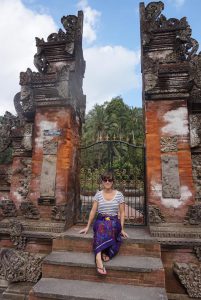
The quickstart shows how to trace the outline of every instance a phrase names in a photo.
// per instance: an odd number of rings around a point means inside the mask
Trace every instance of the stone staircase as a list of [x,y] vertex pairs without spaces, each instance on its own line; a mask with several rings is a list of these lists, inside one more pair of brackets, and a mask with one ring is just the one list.
[[54,239],[52,253],[45,258],[42,268],[42,278],[33,288],[30,293],[29,300],[78,299],[121,300],[119,299],[132,300],[167,300],[167,296],[165,290],[165,280],[164,269],[162,264],[160,246],[149,234],[147,230],[142,228],[128,229],[129,239],[124,240],[119,255],[105,264],[107,271],[107,276],[104,277],[97,274],[94,262],[94,256],[92,253],[92,232],[86,235],[79,235],[80,226],[75,226]]

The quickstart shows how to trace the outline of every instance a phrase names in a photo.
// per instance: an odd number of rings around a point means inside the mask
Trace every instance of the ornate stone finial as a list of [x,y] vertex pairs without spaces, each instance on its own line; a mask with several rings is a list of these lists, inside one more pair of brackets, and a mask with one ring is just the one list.
[[164,216],[162,214],[159,207],[158,207],[154,205],[150,205],[149,208],[149,223],[152,224],[158,224],[164,222],[165,222]]
[[161,1],[157,1],[159,2],[151,2],[146,6],[145,11],[145,16],[147,20],[147,21],[151,21],[152,22],[157,20],[160,15],[162,11],[163,9],[164,11],[164,3]]
[[0,252],[0,274],[4,274],[3,275],[7,281],[12,282],[37,282],[41,275],[42,269],[42,258],[32,254],[25,252],[12,249],[2,249]]
[[179,263],[175,262],[173,266],[173,270],[177,275],[178,276],[181,283],[186,289],[189,296],[193,298],[200,298],[201,296],[201,288],[200,290],[201,282],[201,266],[200,264],[198,265],[191,263]]

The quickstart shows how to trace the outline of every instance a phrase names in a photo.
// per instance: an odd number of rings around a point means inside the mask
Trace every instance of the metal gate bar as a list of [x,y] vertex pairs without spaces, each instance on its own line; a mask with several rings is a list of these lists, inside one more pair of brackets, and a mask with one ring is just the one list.
[[119,190],[124,194],[125,200],[125,208],[126,216],[125,221],[126,225],[146,225],[146,205],[145,182],[145,162],[144,157],[145,153],[144,146],[138,146],[117,140],[101,141],[81,148],[81,161],[80,184],[80,204],[81,202],[79,221],[83,223],[87,222],[92,205],[93,197],[97,191],[101,189],[100,175],[107,170],[114,172],[115,182],[115,188]]

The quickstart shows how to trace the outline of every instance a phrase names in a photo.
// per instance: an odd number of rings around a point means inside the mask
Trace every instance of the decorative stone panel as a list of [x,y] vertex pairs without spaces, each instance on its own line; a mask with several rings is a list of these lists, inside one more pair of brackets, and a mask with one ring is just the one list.
[[161,148],[161,152],[177,152],[178,148],[177,150],[177,140],[178,140],[177,136],[169,137],[171,136],[164,136],[162,137],[161,138],[160,142]]
[[193,154],[192,155],[192,164],[193,178],[195,186],[195,196],[196,200],[201,201],[201,153],[195,153]]
[[12,249],[2,249],[0,252],[0,274],[3,274],[6,280],[10,282],[37,282],[41,275],[42,271],[42,258],[36,255],[21,251]]
[[200,262],[201,260],[201,246],[195,246],[194,249],[196,256]]
[[152,224],[161,224],[159,223],[165,222],[164,216],[162,214],[159,207],[153,205],[149,205],[149,223]]
[[17,211],[15,205],[13,201],[9,199],[4,199],[6,200],[1,200],[0,203],[0,207],[3,213],[4,217],[16,217],[17,215]]
[[162,164],[162,194],[163,198],[175,198],[177,199],[181,197],[180,187],[179,174],[178,164],[178,160],[177,156],[173,155],[163,155],[161,156]]
[[24,237],[22,231],[23,233],[23,227],[21,223],[16,220],[12,220],[9,224],[10,238],[12,242],[16,249],[20,250],[24,250],[26,243],[26,237]]
[[191,263],[179,263],[175,262],[173,268],[173,270],[177,275],[181,283],[185,288],[186,289],[189,296],[189,297],[196,298],[200,298],[201,296],[201,267],[200,263],[199,265]]
[[20,209],[23,216],[28,219],[39,219],[40,217],[39,211],[37,207],[30,201],[24,201],[26,202],[22,202],[20,206]]
[[201,223],[201,204],[194,204],[196,205],[189,206],[189,208],[184,221],[184,224],[196,225],[200,225]]
[[52,209],[52,219],[55,220],[61,221],[65,221],[67,216],[67,206],[65,205],[56,205],[58,206],[54,206]]

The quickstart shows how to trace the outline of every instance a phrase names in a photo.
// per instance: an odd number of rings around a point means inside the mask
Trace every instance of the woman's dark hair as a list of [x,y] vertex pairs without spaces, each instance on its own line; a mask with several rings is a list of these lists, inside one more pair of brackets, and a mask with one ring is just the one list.
[[108,179],[112,179],[114,182],[114,176],[113,172],[109,171],[105,171],[101,176],[101,180]]

